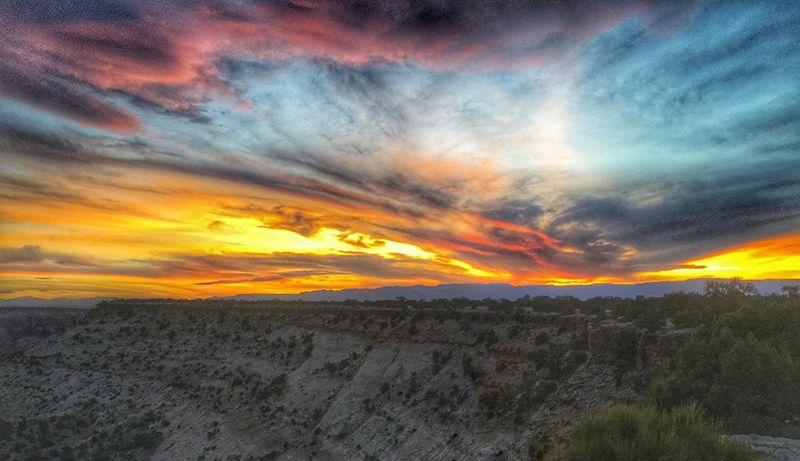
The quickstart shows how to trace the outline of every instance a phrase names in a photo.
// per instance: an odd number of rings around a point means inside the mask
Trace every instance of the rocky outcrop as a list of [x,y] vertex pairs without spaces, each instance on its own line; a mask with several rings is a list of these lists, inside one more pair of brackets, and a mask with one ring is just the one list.
[[750,434],[745,435],[734,435],[726,436],[726,438],[739,442],[747,446],[753,450],[764,454],[776,461],[800,461],[800,440],[777,437],[773,437]]
[[655,368],[665,370],[670,370],[674,368],[678,353],[685,343],[693,337],[697,330],[691,329],[669,329],[655,333],[648,345],[647,349],[648,363]]
[[674,368],[679,352],[685,343],[695,335],[697,329],[677,329],[670,327],[654,332],[641,328],[636,327],[632,322],[603,321],[595,324],[591,324],[588,333],[588,348],[591,358],[596,361],[612,364],[634,366],[641,369],[646,368],[651,369],[669,370]]
[[588,335],[588,350],[591,359],[599,362],[631,365],[636,363],[642,337],[643,331],[628,322],[604,321],[589,327]]

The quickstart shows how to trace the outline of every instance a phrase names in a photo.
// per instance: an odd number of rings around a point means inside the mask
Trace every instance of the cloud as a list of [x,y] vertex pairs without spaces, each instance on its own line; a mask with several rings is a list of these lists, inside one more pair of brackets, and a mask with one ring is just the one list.
[[257,254],[245,255],[228,254],[223,256],[209,255],[195,256],[173,255],[173,259],[147,261],[161,274],[204,274],[228,272],[238,272],[243,275],[251,274],[251,276],[233,279],[227,278],[225,283],[232,283],[227,280],[241,280],[258,281],[253,279],[263,277],[270,279],[318,276],[356,275],[364,277],[389,280],[404,279],[444,278],[448,280],[469,279],[467,274],[454,274],[451,267],[445,268],[446,264],[399,256],[388,259],[377,255],[359,254],[335,254],[331,255],[304,253],[276,253],[261,255]]
[[53,77],[45,75],[37,75],[0,62],[0,94],[15,100],[47,110],[92,127],[123,133],[134,132],[140,128],[140,120],[133,114],[127,110],[106,102],[99,97],[93,96],[89,91],[69,82]]
[[[609,275],[622,277],[759,237],[798,229],[800,120],[796,6],[765,1],[749,4],[640,1],[586,2],[449,1],[381,2],[130,1],[64,2],[37,0],[33,9],[23,1],[0,4],[0,28],[7,32],[0,44],[0,97],[21,102],[0,107],[0,149],[11,166],[0,174],[0,197],[42,240],[17,238],[14,242],[45,242],[45,225],[25,214],[29,205],[56,215],[74,207],[112,211],[123,221],[134,215],[173,225],[189,216],[213,245],[236,234],[236,226],[225,227],[227,216],[309,237],[323,228],[337,229],[355,253],[400,242],[521,280]],[[82,267],[36,246],[3,250],[15,269],[28,265],[71,272],[160,277],[172,273],[215,285],[349,274],[460,279],[446,263],[370,257],[163,254],[135,261],[103,261]],[[59,123],[23,106],[27,105],[104,132]]]
[[280,275],[272,275],[270,276],[263,276],[240,279],[229,279],[217,280],[201,282],[197,282],[196,285],[209,285],[232,284],[248,283],[259,282],[271,282],[281,280],[286,278]]
[[339,240],[355,247],[367,249],[384,247],[386,244],[385,240],[371,238],[364,235],[352,233],[343,233],[338,238]]
[[[197,112],[196,104],[203,100],[209,92],[225,91],[216,80],[214,67],[210,53],[212,46],[196,32],[196,13],[187,12],[187,21],[168,22],[166,11],[140,11],[117,15],[69,15],[70,7],[68,3],[61,19],[53,22],[36,21],[9,5],[0,10],[12,10],[0,22],[0,26],[7,32],[6,39],[0,45],[0,58],[14,65],[17,72],[31,77],[4,91],[23,102],[34,104],[43,95],[62,96],[62,105],[46,104],[40,107],[94,127],[117,130],[130,124],[120,120],[127,111],[118,104],[105,103],[104,111],[116,116],[113,123],[100,123],[92,113],[100,111],[100,103],[84,97],[95,109],[88,114],[81,113],[82,104],[69,104],[85,93],[129,94],[134,105],[156,107],[175,114]],[[131,4],[129,10],[139,10]]]
[[431,261],[395,255],[391,259],[376,255],[352,253],[337,254],[291,253],[287,252],[266,254],[248,253],[205,254],[195,255],[174,253],[146,259],[124,259],[99,261],[73,255],[45,251],[37,246],[24,246],[19,248],[0,247],[0,263],[5,271],[15,273],[57,273],[61,275],[87,275],[136,277],[157,280],[196,280],[195,285],[202,286],[260,282],[299,281],[309,279],[354,281],[359,280],[409,281],[414,282],[425,280],[469,281],[472,277],[444,261]]
[[276,229],[286,229],[307,237],[316,234],[323,225],[322,219],[306,211],[291,207],[285,206],[276,206],[271,209],[266,217],[265,227]]
[[10,155],[19,155],[40,160],[89,165],[93,167],[110,167],[147,169],[185,174],[193,176],[231,181],[310,198],[373,206],[398,211],[403,208],[401,204],[393,204],[391,201],[325,183],[313,178],[246,168],[212,162],[192,162],[170,155],[167,159],[150,156],[148,151],[135,143],[124,140],[111,144],[103,143],[103,139],[77,136],[69,138],[53,133],[43,133],[22,127],[0,125],[0,145]]
[[651,24],[661,20],[666,15],[676,19],[681,11],[691,10],[691,3],[684,2],[667,9],[658,2],[621,1],[609,4],[496,1],[491,2],[446,0],[440,1],[399,2],[364,1],[305,4],[299,8],[297,3],[273,4],[266,8],[250,10],[269,16],[271,26],[270,37],[283,48],[284,53],[322,57],[349,64],[361,65],[369,62],[414,60],[432,66],[495,65],[500,67],[536,63],[558,58],[599,33],[633,15],[640,14]]
[[[17,83],[5,87],[6,95],[97,128],[128,132],[137,128],[133,116],[121,107],[86,96],[93,91],[130,95],[129,103],[164,113],[182,115],[207,124],[209,120],[200,105],[216,95],[238,100],[237,92],[226,84],[223,72],[233,70],[225,56],[277,60],[300,57],[320,58],[351,66],[382,62],[414,62],[436,68],[511,68],[562,59],[594,36],[633,15],[641,15],[651,23],[689,7],[662,8],[659,2],[622,1],[609,4],[580,3],[568,6],[557,3],[523,3],[512,1],[332,2],[227,2],[210,0],[197,4],[108,1],[84,3],[37,0],[36,7],[14,1],[0,6],[0,26],[7,32],[0,48],[0,58],[14,65],[18,75],[2,79]],[[355,92],[381,84],[376,74],[333,67],[328,72],[343,72],[335,79]],[[60,101],[45,102],[56,95]]]
[[0,263],[6,264],[6,263],[29,262],[38,262],[45,259],[40,247],[32,245],[28,245],[18,248],[0,248]]
[[513,198],[509,200],[500,201],[490,204],[486,204],[491,208],[481,212],[484,217],[494,220],[501,221],[523,225],[534,225],[537,219],[541,217],[544,213],[543,207],[534,202]]
[[51,24],[64,22],[89,20],[96,21],[124,21],[137,19],[137,15],[134,7],[131,2],[124,0],[94,0],[90,1],[76,0],[29,0],[23,1],[13,0],[5,3],[6,7],[3,12],[20,21],[46,23]]
[[[704,180],[690,180],[672,183],[670,187],[662,190],[656,203],[645,205],[618,196],[581,198],[564,210],[548,226],[547,231],[574,246],[585,249],[604,241],[635,248],[648,255],[649,263],[679,260],[713,244],[722,246],[759,236],[794,229],[800,221],[800,178],[792,161],[774,163],[751,172],[717,173]],[[654,184],[628,184],[629,191],[650,189]],[[612,251],[612,255],[621,251],[618,247]]]
[[15,264],[23,264],[49,262],[64,266],[73,266],[90,267],[98,264],[94,259],[79,256],[61,253],[43,251],[39,245],[25,245],[18,248],[12,247],[0,247],[0,264],[4,265]]
[[[292,165],[300,166],[311,174],[303,175],[278,172],[260,165],[188,161],[180,157],[159,155],[154,156],[134,142],[117,141],[109,145],[101,138],[75,136],[67,137],[54,133],[44,133],[12,125],[0,126],[0,145],[11,155],[21,155],[42,160],[111,167],[151,169],[253,185],[262,188],[314,199],[367,207],[410,216],[420,216],[424,209],[431,208],[443,210],[454,209],[459,199],[457,189],[453,191],[413,175],[409,172],[387,170],[370,172],[341,164],[320,157],[296,155],[294,159],[281,152],[268,152],[265,156]],[[304,216],[286,214],[284,210],[273,210],[273,214],[284,214],[283,225],[293,227],[292,221],[307,222]],[[454,167],[449,171],[457,177],[460,168]]]
[[207,228],[212,231],[222,231],[228,228],[230,226],[228,226],[223,222],[219,220],[214,220],[207,225]]

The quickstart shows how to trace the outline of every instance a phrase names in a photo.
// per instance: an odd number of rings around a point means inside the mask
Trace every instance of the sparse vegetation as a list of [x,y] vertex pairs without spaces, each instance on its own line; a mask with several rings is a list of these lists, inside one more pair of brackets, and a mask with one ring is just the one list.
[[[106,303],[69,328],[46,338],[31,352],[6,357],[0,364],[1,403],[9,410],[0,416],[0,459],[147,459],[154,453],[175,455],[177,434],[194,440],[191,459],[258,459],[297,449],[313,458],[336,446],[367,456],[378,451],[364,440],[381,440],[386,434],[423,444],[439,444],[439,438],[423,436],[427,430],[442,434],[455,455],[470,459],[468,438],[492,445],[511,459],[543,459],[544,453],[567,455],[562,422],[580,418],[596,408],[621,401],[644,401],[644,406],[629,407],[626,414],[647,441],[670,434],[669,422],[690,407],[716,421],[697,433],[752,432],[800,438],[800,402],[795,383],[800,382],[800,306],[791,289],[783,296],[759,296],[737,281],[710,287],[706,294],[675,294],[657,298],[614,299],[524,298],[517,300],[404,300],[334,303],[131,300]],[[238,453],[232,447],[240,437],[253,437],[234,422],[243,421],[274,436],[279,451]],[[501,440],[484,438],[488,427],[512,434]]]

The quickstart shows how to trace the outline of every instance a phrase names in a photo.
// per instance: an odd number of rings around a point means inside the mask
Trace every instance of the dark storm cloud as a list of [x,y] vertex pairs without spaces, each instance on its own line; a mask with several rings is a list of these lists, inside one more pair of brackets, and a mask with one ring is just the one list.
[[[577,247],[587,249],[604,241],[627,245],[643,250],[676,249],[683,246],[693,249],[708,245],[714,241],[729,243],[732,239],[752,237],[762,231],[777,226],[787,230],[800,222],[800,173],[796,168],[796,162],[787,162],[749,174],[734,174],[713,179],[700,180],[671,185],[673,191],[662,196],[657,204],[643,205],[619,197],[607,198],[583,198],[560,214],[547,228],[553,235]],[[610,256],[619,253],[619,249],[608,247],[611,251]],[[674,254],[662,257],[674,258]]]
[[504,0],[487,1],[477,0],[431,0],[391,2],[376,0],[345,0],[331,2],[333,15],[343,23],[354,27],[367,25],[375,21],[393,24],[396,32],[417,35],[457,34],[462,37],[481,38],[489,31],[496,31],[504,26],[556,22],[567,31],[579,31],[583,28],[591,28],[593,23],[602,23],[636,11],[645,13],[649,22],[674,22],[691,11],[695,1],[676,1],[672,2],[623,0],[600,2],[566,1],[551,1],[547,2]]

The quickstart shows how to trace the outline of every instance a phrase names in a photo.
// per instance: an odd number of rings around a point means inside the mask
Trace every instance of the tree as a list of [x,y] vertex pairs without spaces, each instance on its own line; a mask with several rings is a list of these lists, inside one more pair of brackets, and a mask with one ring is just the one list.
[[782,287],[781,291],[786,294],[786,296],[793,298],[798,297],[800,297],[800,285],[788,285]]
[[734,332],[727,326],[690,340],[679,353],[675,371],[664,375],[651,382],[648,390],[651,397],[663,408],[690,402],[697,402],[713,416],[723,418],[731,430],[751,430],[779,424],[786,417],[800,411],[800,402],[796,390],[798,374],[798,361],[784,347],[756,337],[752,332]]
[[728,280],[710,280],[706,281],[704,291],[705,295],[711,297],[739,297],[753,295],[757,295],[758,292],[752,283],[742,281],[741,278],[735,277]]

